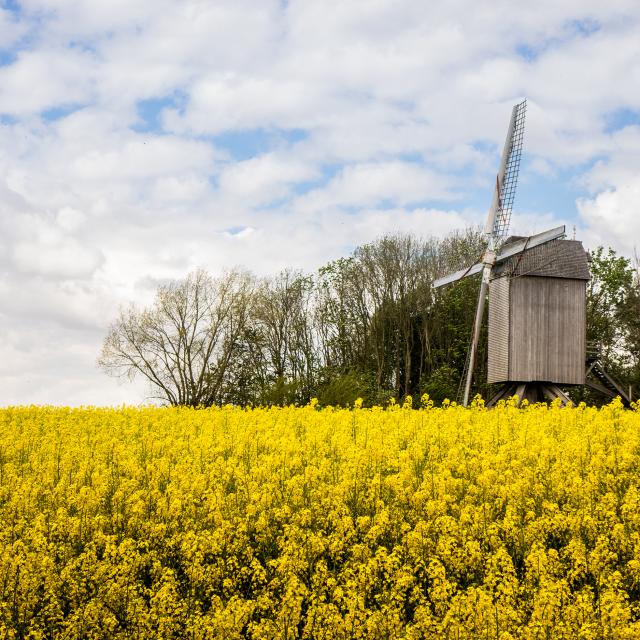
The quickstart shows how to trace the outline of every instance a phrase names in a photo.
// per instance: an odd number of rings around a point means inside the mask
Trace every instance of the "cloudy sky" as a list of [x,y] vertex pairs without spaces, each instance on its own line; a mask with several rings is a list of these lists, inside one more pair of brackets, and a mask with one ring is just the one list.
[[523,164],[512,230],[526,234],[565,222],[588,247],[604,243],[629,256],[640,239],[640,4],[635,0],[494,1],[452,0],[4,0],[0,10],[0,403],[113,404],[143,401],[144,389],[107,378],[94,365],[105,331],[121,304],[148,302],[159,280],[181,277],[197,265],[215,272],[239,264],[264,274],[289,266],[310,270],[383,233],[401,230],[437,236],[484,219],[512,104],[527,96],[529,105]]

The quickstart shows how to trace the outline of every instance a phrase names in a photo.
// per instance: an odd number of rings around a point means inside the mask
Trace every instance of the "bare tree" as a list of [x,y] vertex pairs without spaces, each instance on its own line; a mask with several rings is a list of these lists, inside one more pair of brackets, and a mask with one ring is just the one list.
[[266,372],[266,379],[272,384],[288,383],[293,385],[298,400],[303,400],[308,397],[314,380],[315,348],[312,321],[311,301],[314,284],[312,278],[298,271],[284,270],[275,276],[263,280],[257,292],[254,318],[257,332],[260,336]]
[[363,272],[359,263],[353,256],[330,262],[319,270],[316,289],[316,303],[314,309],[314,319],[323,365],[333,371],[362,370],[367,369],[369,328],[371,311],[371,306],[368,301]]
[[239,340],[248,323],[251,312],[254,284],[253,278],[245,272],[235,271],[214,279],[201,269],[188,275],[186,279],[159,288],[152,307],[140,311],[133,307],[121,310],[119,317],[109,328],[98,363],[109,375],[133,377],[141,376],[148,381],[157,394],[152,396],[173,405],[209,405],[223,401],[225,377]]

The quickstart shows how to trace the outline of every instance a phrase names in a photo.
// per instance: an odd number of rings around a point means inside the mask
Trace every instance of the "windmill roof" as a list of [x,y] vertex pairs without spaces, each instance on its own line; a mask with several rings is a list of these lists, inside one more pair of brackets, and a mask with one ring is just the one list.
[[[527,250],[508,259],[494,268],[494,277],[507,276],[537,276],[589,280],[590,275],[588,255],[580,241],[557,239]],[[507,239],[504,246],[522,238],[514,236]]]
[[503,246],[506,246],[514,242],[526,239],[527,236],[521,236],[513,235],[506,238],[506,239],[503,244]]

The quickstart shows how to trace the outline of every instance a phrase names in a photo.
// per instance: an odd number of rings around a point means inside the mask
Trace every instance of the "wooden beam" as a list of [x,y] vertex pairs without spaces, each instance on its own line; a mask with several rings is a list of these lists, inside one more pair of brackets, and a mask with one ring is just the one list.
[[564,392],[561,388],[554,384],[543,385],[554,395],[562,401],[563,406],[573,404],[571,400]]
[[[565,235],[565,227],[561,226],[555,228],[513,243],[507,246],[495,259],[496,264],[500,263],[513,256],[524,251],[561,237]],[[454,282],[466,277],[480,273],[483,269],[483,264],[482,262],[460,270],[437,279],[433,283],[433,288],[439,288],[443,286]]]
[[543,394],[546,399],[552,401],[556,399],[557,397],[555,393],[546,385],[541,385],[541,389]]
[[618,395],[616,392],[592,380],[587,379],[585,382],[585,386],[593,389],[609,397],[614,398]]
[[501,400],[503,400],[512,395],[515,388],[515,384],[503,384],[500,389],[491,399],[486,405],[489,409],[494,406]]
[[434,281],[432,286],[435,288],[439,288],[447,284],[449,284],[459,280],[465,277],[473,275],[481,272],[483,268],[483,263],[478,263],[470,267],[457,271]]

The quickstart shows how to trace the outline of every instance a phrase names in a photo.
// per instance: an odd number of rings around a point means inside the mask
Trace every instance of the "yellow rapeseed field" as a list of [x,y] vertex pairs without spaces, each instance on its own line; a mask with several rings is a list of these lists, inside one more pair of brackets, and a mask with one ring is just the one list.
[[504,405],[488,412],[479,401],[470,409],[453,406],[435,408],[426,400],[421,410],[395,405],[386,409],[278,408],[167,408],[77,409],[30,407],[0,409],[0,638],[291,638],[640,639],[640,412],[614,403],[602,409]]

